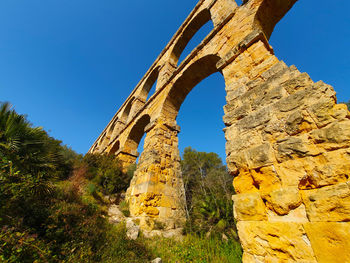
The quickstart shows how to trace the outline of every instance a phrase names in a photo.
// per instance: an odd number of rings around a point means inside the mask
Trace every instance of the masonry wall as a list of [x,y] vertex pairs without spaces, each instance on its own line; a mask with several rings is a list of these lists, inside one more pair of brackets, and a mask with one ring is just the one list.
[[[181,105],[191,90],[202,80],[216,72],[221,72],[224,76],[227,94],[224,118],[228,169],[232,175],[236,194],[233,198],[235,216],[244,253],[243,262],[350,262],[350,225],[350,115],[345,105],[336,104],[336,96],[332,87],[322,82],[313,82],[307,74],[299,72],[295,66],[289,67],[275,57],[268,41],[275,25],[297,0],[246,0],[240,8],[233,0],[201,0],[94,144],[89,152],[115,154],[123,163],[125,169],[136,161],[138,155],[136,151],[142,135],[146,133],[144,149],[127,194],[130,205],[131,215],[140,220],[141,227],[146,230],[153,230],[159,221],[167,228],[180,228],[185,219],[183,211],[184,195],[177,138],[180,129],[176,124],[176,118]],[[177,67],[178,58],[191,35],[209,18],[213,21],[214,29],[191,54]],[[146,101],[149,88],[158,76],[156,92]]]
[[[350,262],[349,246],[350,242],[350,184],[349,180],[350,162],[350,115],[346,105],[336,104],[335,92],[332,87],[322,82],[314,83],[306,73],[300,73],[295,66],[288,67],[276,59],[262,42],[258,42],[237,57],[235,61],[224,69],[224,74],[227,81],[227,102],[224,121],[227,126],[225,130],[227,159],[228,167],[234,176],[234,185],[237,195],[233,196],[235,217],[238,222],[239,235],[244,251],[243,262]],[[254,57],[260,57],[257,65]]]

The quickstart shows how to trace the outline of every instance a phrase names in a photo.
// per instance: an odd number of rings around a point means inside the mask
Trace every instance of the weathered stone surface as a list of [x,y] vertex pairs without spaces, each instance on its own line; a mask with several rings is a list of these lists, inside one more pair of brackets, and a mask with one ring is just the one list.
[[251,193],[247,194],[241,194],[233,196],[235,218],[239,221],[256,221],[263,220],[267,219],[266,208],[265,210],[265,205],[259,193]]
[[330,125],[324,128],[315,130],[311,133],[314,140],[318,143],[322,144],[322,147],[326,148],[328,150],[332,150],[340,148],[346,147],[349,145],[350,139],[350,121],[346,121],[342,122],[337,122]]
[[266,222],[254,222],[240,221],[237,225],[244,253],[248,253],[245,257],[256,261],[244,261],[247,262],[304,262],[317,262],[310,243],[302,224],[294,223],[286,223],[280,222],[276,223]]
[[312,119],[307,112],[307,111],[296,110],[289,115],[286,121],[286,128],[285,126],[286,132],[290,135],[294,135],[300,133],[308,132],[316,128],[317,128]]
[[269,207],[273,210],[279,215],[287,215],[290,211],[295,209],[300,206],[302,202],[301,197],[299,191],[299,189],[295,187],[289,187],[287,188],[281,188],[277,190],[270,192],[268,196],[267,194],[267,199]]
[[277,158],[279,162],[290,159],[293,159],[294,155],[296,157],[305,157],[308,152],[308,151],[302,139],[301,138],[293,137],[288,137],[278,142],[277,151]]
[[114,223],[112,224],[117,224],[125,220],[125,217],[121,211],[120,211],[118,206],[116,205],[111,205],[108,210],[109,222]]
[[139,234],[140,228],[139,226],[135,224],[131,218],[128,218],[126,221],[126,227],[127,231],[126,234],[128,239],[132,240],[136,240]]
[[247,160],[250,168],[254,168],[253,169],[262,167],[273,163],[274,159],[272,148],[269,144],[264,144],[259,146],[251,148],[247,151]]
[[349,183],[341,183],[341,184],[324,187],[319,189],[311,190],[306,190],[302,191],[303,201],[306,207],[307,215],[311,222],[341,222],[350,221],[350,188]]
[[268,216],[268,222],[286,222],[301,223],[305,223],[309,222],[308,217],[307,219],[306,209],[304,205],[302,203],[300,206],[294,209],[289,211],[288,214],[284,215],[280,215],[275,212],[274,211],[269,209],[267,212]]
[[153,260],[152,259],[151,263],[162,263],[163,262],[161,258],[157,258]]
[[281,187],[281,183],[280,178],[279,178],[273,165],[265,167],[264,167],[250,171],[252,178],[253,178],[254,186],[259,189],[260,193],[265,200],[266,194],[267,194],[276,189],[282,188]]
[[338,223],[327,223],[321,222],[319,223],[310,223],[304,224],[305,230],[315,253],[316,258],[319,263],[341,263],[350,262],[350,253],[348,253],[350,250],[350,222]]

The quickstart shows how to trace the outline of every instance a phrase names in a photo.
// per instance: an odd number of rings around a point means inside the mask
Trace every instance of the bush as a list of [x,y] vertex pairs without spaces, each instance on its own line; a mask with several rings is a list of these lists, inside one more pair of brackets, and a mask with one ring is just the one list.
[[83,162],[87,167],[87,177],[95,182],[99,185],[100,189],[105,195],[109,195],[119,193],[127,190],[133,175],[133,172],[123,173],[121,166],[118,160],[115,156],[105,155],[88,154],[83,158]]
[[120,202],[119,207],[120,211],[125,215],[123,216],[129,217],[130,215],[129,207],[129,203],[126,201],[124,200]]

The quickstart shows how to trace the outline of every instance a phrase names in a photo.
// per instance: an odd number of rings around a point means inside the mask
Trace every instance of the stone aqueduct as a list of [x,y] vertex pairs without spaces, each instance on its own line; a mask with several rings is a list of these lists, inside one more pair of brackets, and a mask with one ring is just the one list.
[[[142,229],[152,229],[155,221],[161,221],[171,228],[180,227],[184,220],[183,206],[184,195],[177,136],[180,130],[176,118],[182,103],[194,86],[213,73],[220,72],[225,79],[227,104],[224,109],[227,167],[234,177],[233,182],[237,194],[233,196],[235,217],[244,254],[243,262],[350,262],[350,114],[345,105],[337,104],[333,88],[321,82],[314,83],[306,73],[301,73],[293,66],[289,67],[275,57],[268,40],[276,24],[298,0],[245,0],[240,7],[232,0],[201,0],[197,5],[93,145],[89,152],[114,154],[119,158],[125,168],[136,161],[138,144],[145,133],[144,150],[127,193],[132,216],[139,218]],[[210,19],[215,27],[206,38],[177,66],[180,55],[193,35]],[[157,79],[156,92],[147,100],[148,93]]]

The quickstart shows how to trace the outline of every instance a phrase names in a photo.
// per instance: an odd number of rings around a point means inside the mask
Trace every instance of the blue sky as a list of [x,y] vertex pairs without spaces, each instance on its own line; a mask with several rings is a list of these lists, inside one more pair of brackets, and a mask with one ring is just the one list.
[[[43,126],[53,136],[61,140],[78,152],[85,153],[141,78],[145,73],[196,4],[197,0],[162,1],[76,0],[0,0],[0,101],[10,101],[19,113],[28,114],[29,120],[36,126]],[[350,2],[345,0],[331,1],[321,0],[317,1],[299,0],[293,9],[277,26],[270,41],[277,56],[289,65],[295,64],[300,71],[307,72],[314,81],[322,80],[334,86],[337,92],[339,101],[346,101],[350,99],[350,91],[348,87],[350,72],[350,19],[349,14]],[[182,129],[180,136],[180,151],[188,145],[201,151],[214,151],[224,158],[223,112],[222,107],[225,103],[224,81],[220,74],[215,74],[202,82],[193,90],[185,101],[180,111],[178,122]],[[206,32],[204,27],[187,47],[187,53],[201,41]]]

